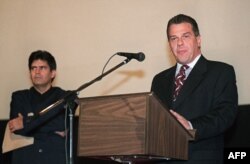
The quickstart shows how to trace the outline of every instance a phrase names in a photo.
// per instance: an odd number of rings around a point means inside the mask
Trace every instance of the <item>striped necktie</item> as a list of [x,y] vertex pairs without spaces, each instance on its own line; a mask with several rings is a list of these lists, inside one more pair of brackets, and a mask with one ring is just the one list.
[[185,71],[190,67],[187,65],[182,65],[179,72],[175,78],[175,88],[173,96],[173,101],[177,101],[176,100],[181,88],[183,85],[186,78],[186,76]]

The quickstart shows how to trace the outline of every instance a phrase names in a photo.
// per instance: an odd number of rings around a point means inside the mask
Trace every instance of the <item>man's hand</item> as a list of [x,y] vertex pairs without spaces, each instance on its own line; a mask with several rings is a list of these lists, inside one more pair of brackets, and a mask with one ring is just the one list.
[[56,134],[62,137],[63,139],[66,135],[66,132],[64,131],[55,131],[55,135]]
[[17,130],[19,130],[23,128],[23,117],[19,112],[18,117],[15,118],[9,121],[9,128],[11,132],[13,132]]
[[170,111],[181,124],[188,130],[192,129],[188,120],[186,120],[183,116],[172,110],[170,110]]

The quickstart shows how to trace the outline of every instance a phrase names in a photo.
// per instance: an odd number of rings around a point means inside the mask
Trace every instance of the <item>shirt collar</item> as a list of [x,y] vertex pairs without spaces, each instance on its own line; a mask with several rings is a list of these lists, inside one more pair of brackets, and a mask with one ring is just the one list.
[[[195,65],[201,56],[201,54],[199,54],[192,62],[187,64],[189,67],[190,68],[192,69]],[[178,71],[182,65],[183,64],[177,63],[177,70],[176,68],[177,72],[178,72]]]

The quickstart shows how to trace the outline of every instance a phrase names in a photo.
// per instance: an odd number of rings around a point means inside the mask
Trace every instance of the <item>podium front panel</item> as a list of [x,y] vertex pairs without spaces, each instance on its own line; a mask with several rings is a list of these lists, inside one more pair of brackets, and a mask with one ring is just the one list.
[[128,156],[132,155],[141,156],[150,156],[179,159],[188,159],[188,144],[189,140],[193,140],[194,138],[176,119],[157,98],[153,93],[147,92],[149,93],[141,93],[107,96],[87,98],[83,98],[79,99],[80,110],[78,134],[78,156]]
[[145,128],[146,110],[147,106],[145,102],[147,97],[145,94],[136,94],[132,96],[131,95],[115,96],[110,96],[91,98],[80,99],[80,113],[78,147],[78,156],[97,156],[118,155],[122,155],[143,154],[145,147]]

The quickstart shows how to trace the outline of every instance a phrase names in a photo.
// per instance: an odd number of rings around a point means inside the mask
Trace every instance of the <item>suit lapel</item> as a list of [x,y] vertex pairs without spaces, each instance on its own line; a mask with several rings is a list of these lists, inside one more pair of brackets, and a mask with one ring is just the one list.
[[183,86],[178,96],[176,102],[175,100],[174,108],[178,108],[179,105],[183,103],[186,98],[190,96],[195,89],[200,83],[203,79],[204,78],[204,74],[207,70],[207,61],[202,55],[190,73]]
[[164,94],[168,94],[166,96],[167,103],[169,108],[171,109],[173,105],[172,106],[173,100],[174,84],[175,75],[176,67],[177,66],[173,67],[173,68],[168,75],[167,77],[166,75],[166,84],[163,86],[166,86],[166,91],[164,91]]

